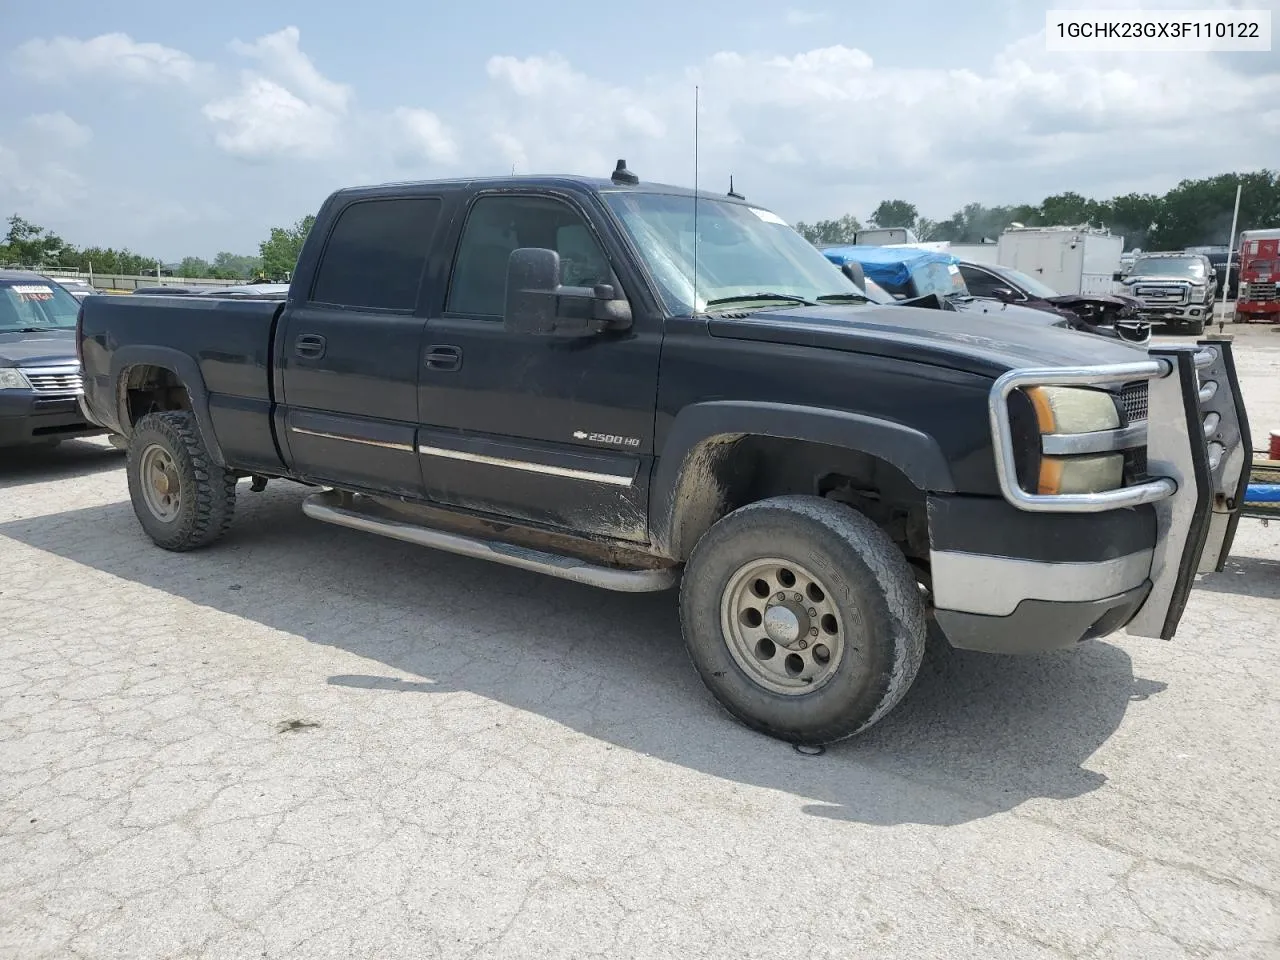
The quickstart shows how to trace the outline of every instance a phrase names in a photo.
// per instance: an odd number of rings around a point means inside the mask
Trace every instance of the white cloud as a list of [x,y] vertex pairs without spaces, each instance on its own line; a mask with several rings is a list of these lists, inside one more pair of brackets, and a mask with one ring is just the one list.
[[432,111],[420,108],[399,107],[391,114],[398,138],[398,152],[400,161],[410,164],[425,161],[438,164],[454,164],[459,158],[459,146],[450,128]]
[[44,217],[57,217],[85,199],[89,193],[88,184],[82,176],[61,162],[33,159],[0,142],[0,209],[6,216],[15,211],[39,223]]
[[[492,85],[483,107],[464,118],[471,140],[496,145],[502,167],[518,161],[522,172],[565,172],[606,175],[616,157],[625,156],[642,178],[688,184],[692,178],[693,84],[700,84],[700,169],[703,184],[721,184],[734,172],[739,189],[797,219],[871,208],[885,197],[911,198],[932,216],[945,216],[967,201],[1034,201],[1068,189],[1106,197],[1112,189],[1168,189],[1182,178],[1271,165],[1280,151],[1280,132],[1256,107],[1280,98],[1280,71],[1245,76],[1212,55],[1047,55],[1040,35],[1013,45],[984,65],[966,69],[879,66],[862,50],[837,45],[788,56],[720,52],[691,68],[624,87],[578,71],[562,57],[492,57],[487,66]],[[500,166],[489,160],[484,173]]]
[[[566,172],[612,170],[620,147],[627,146],[635,154],[644,152],[634,148],[635,144],[655,145],[667,137],[674,114],[670,89],[627,89],[576,71],[562,56],[518,58],[500,55],[490,58],[485,67],[494,87],[459,120],[469,126],[480,126],[478,140],[494,143],[505,166],[516,163],[520,172]],[[692,107],[692,90],[690,86],[689,103]]]
[[310,59],[300,48],[300,30],[293,25],[279,31],[260,37],[251,44],[236,40],[229,46],[233,52],[259,62],[265,72],[315,106],[337,113],[345,112],[353,95],[349,86],[326,79],[316,68]]
[[215,143],[227,152],[245,159],[263,159],[278,155],[293,158],[318,158],[334,152],[341,144],[342,127],[353,98],[351,87],[325,78],[300,48],[300,31],[291,26],[248,43],[233,41],[231,51],[258,62],[259,69],[242,71],[238,92],[206,103],[202,112],[215,128]]
[[87,40],[61,36],[48,40],[37,38],[22,43],[13,53],[13,67],[21,74],[42,82],[67,83],[88,76],[99,76],[136,83],[155,84],[178,82],[184,84],[192,83],[205,68],[186,53],[156,43],[135,41],[127,33],[107,33]]
[[828,16],[824,13],[815,12],[792,8],[785,11],[784,22],[789,26],[806,26],[825,21]]
[[59,112],[32,115],[26,119],[25,124],[37,138],[56,148],[75,149],[86,145],[92,138],[93,134],[90,128],[76,121],[64,112]]

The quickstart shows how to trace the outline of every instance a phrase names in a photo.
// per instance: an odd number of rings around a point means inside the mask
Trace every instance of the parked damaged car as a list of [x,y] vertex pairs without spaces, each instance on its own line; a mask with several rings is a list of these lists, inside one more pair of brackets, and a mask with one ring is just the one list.
[[[1137,305],[1122,297],[1079,295],[1059,296],[1040,283],[1042,296],[1022,298],[1012,286],[1007,296],[980,293],[968,286],[965,268],[967,262],[947,252],[908,248],[857,246],[829,246],[822,249],[829,260],[847,272],[853,264],[865,280],[854,279],[864,288],[871,281],[890,296],[890,302],[930,305],[936,297],[942,309],[995,314],[1030,323],[1074,329],[1143,346],[1150,342],[1151,325],[1132,314]],[[1054,302],[1043,296],[1044,291],[1054,296]]]
[[960,259],[958,268],[968,290],[975,297],[1001,301],[1057,314],[1067,319],[1076,328],[1113,336],[1142,345],[1149,343],[1153,325],[1138,314],[1143,303],[1135,297],[1111,294],[1059,294],[1045,283],[1025,273],[1009,267]]
[[947,253],[910,248],[852,245],[823,247],[821,252],[852,279],[873,302],[926,307],[970,313],[998,313],[1007,318],[1042,326],[1068,327],[1070,321],[1053,313],[975,298],[967,289],[957,267],[957,258]]

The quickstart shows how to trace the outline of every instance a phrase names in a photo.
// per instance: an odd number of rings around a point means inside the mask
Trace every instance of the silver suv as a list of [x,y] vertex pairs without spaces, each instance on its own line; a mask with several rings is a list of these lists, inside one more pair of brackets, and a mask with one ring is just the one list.
[[1165,328],[1165,332],[1199,335],[1212,318],[1214,301],[1218,286],[1214,268],[1205,254],[1175,253],[1144,253],[1137,255],[1127,273],[1120,280],[1121,292],[1140,300],[1139,317]]

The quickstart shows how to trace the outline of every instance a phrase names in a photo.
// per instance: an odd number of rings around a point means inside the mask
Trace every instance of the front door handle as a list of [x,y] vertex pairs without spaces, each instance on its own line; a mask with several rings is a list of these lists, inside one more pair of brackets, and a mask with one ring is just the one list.
[[454,371],[460,368],[462,361],[462,351],[459,347],[448,345],[434,345],[429,347],[425,360],[427,368],[439,371]]
[[316,359],[323,357],[326,349],[326,341],[324,337],[318,335],[304,334],[296,337],[294,347],[295,353],[299,358]]

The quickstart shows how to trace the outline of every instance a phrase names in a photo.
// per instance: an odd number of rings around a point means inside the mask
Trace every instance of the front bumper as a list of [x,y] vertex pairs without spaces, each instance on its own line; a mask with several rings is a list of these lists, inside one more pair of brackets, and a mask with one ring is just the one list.
[[1143,305],[1137,312],[1139,318],[1153,324],[1162,325],[1174,325],[1187,324],[1210,319],[1212,315],[1212,304],[1197,303],[1182,305]]
[[81,411],[77,395],[45,395],[30,391],[0,390],[0,448],[16,447],[46,443],[57,440],[99,435],[105,432],[102,428],[86,421]]
[[1280,300],[1259,301],[1237,300],[1235,307],[1236,317],[1263,317],[1280,315]]
[[[1003,499],[930,496],[929,505],[933,597],[937,622],[954,646],[999,653],[1029,653],[1065,647],[1124,628],[1134,635],[1170,639],[1175,633],[1197,572],[1221,571],[1234,538],[1248,480],[1248,428],[1229,341],[1204,340],[1195,347],[1168,347],[1150,351],[1151,362],[1114,367],[1011,371],[994,384],[991,407]],[[1033,383],[1071,385],[1128,382],[1148,378],[1147,481],[1105,493],[1053,496],[1026,493],[1017,485],[1006,399],[1013,390]]]

